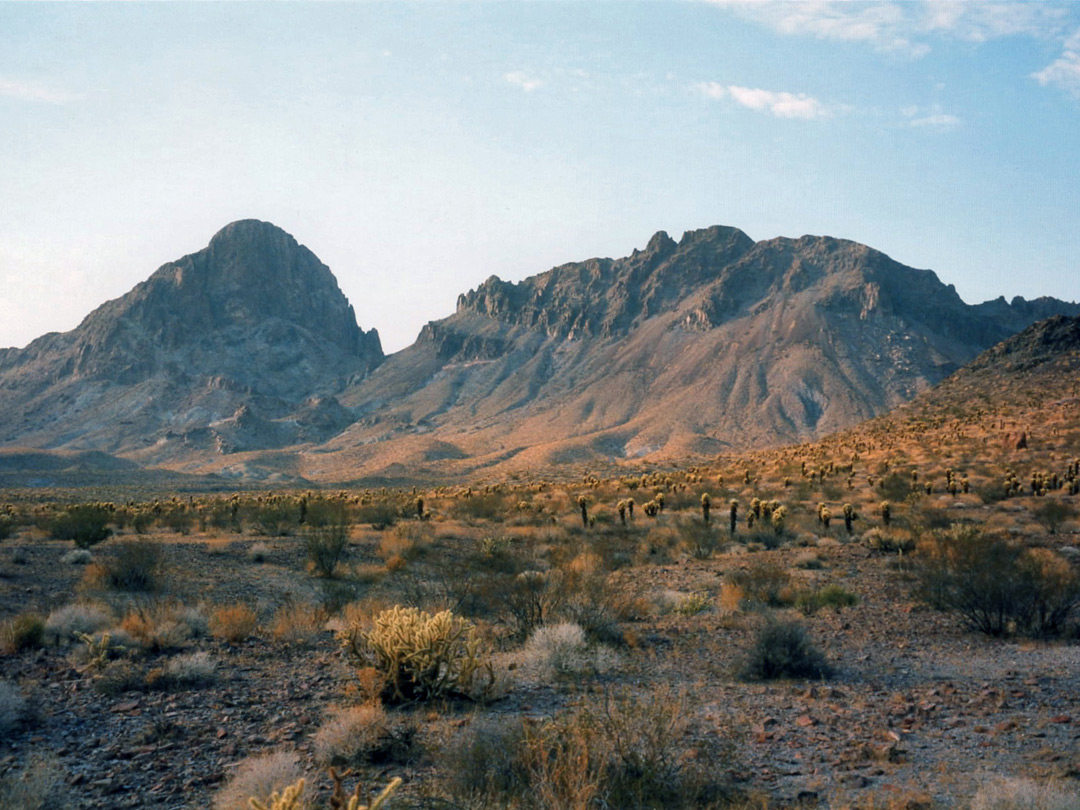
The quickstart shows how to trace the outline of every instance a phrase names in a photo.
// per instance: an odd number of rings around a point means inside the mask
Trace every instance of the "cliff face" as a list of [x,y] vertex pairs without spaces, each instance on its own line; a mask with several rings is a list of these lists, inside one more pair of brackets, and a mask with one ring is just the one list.
[[287,416],[314,395],[333,396],[351,379],[362,377],[384,359],[376,331],[362,331],[329,269],[287,233],[270,224],[247,219],[224,227],[202,251],[166,264],[124,296],[100,306],[70,333],[45,335],[22,350],[6,350],[0,358],[0,442],[14,443],[32,438],[38,446],[83,446],[130,452],[208,427],[247,406],[272,419]]

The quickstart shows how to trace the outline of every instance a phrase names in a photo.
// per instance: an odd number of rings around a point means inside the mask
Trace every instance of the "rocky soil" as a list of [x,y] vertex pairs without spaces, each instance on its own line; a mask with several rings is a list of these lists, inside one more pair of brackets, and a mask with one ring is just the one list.
[[[992,774],[1080,780],[1080,646],[1075,641],[1041,642],[989,639],[962,629],[954,618],[920,607],[895,559],[846,541],[841,528],[815,547],[749,552],[742,546],[708,560],[675,557],[660,564],[621,569],[611,575],[611,588],[656,604],[673,594],[702,593],[709,599],[706,609],[692,617],[664,610],[623,626],[629,644],[618,650],[619,667],[596,677],[517,685],[501,700],[484,707],[446,706],[416,711],[422,745],[433,746],[476,713],[543,717],[583,696],[620,684],[648,693],[663,683],[686,689],[692,700],[695,733],[736,743],[733,778],[740,789],[780,804],[817,799],[833,808],[873,800],[876,806],[962,806]],[[304,648],[276,641],[266,628],[275,608],[287,601],[318,601],[324,587],[306,572],[300,540],[236,537],[222,539],[159,537],[167,552],[170,594],[190,604],[245,602],[256,606],[264,625],[255,638],[233,645],[210,638],[192,639],[182,651],[207,650],[217,663],[217,679],[206,686],[100,694],[76,647],[48,648],[3,657],[1,678],[17,683],[32,705],[29,718],[0,740],[0,777],[21,767],[33,752],[53,754],[74,807],[204,808],[245,756],[283,749],[296,750],[311,768],[312,737],[334,704],[344,702],[355,678],[328,630]],[[734,675],[764,611],[724,611],[718,598],[723,574],[760,558],[777,561],[807,584],[837,583],[861,598],[856,607],[821,611],[803,620],[837,672],[827,680],[747,684]],[[24,536],[4,544],[0,585],[0,620],[27,609],[47,611],[72,601],[82,568],[58,562],[71,545]],[[437,775],[429,757],[421,753],[409,766],[372,767],[363,777],[377,786],[394,774],[407,779],[397,806],[436,806],[421,797],[437,794]],[[357,535],[350,552],[353,563],[374,560],[375,535]],[[147,671],[178,651],[137,657],[134,666]],[[255,542],[271,547],[265,562],[248,559]],[[795,565],[813,554],[823,567],[806,570]],[[112,540],[94,551],[104,556]],[[1076,545],[1076,534],[1061,540]]]

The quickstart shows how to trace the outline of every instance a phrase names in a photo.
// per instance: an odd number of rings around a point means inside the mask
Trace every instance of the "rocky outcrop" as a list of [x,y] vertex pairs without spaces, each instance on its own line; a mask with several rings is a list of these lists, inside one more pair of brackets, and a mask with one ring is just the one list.
[[[127,294],[96,309],[71,333],[46,335],[21,350],[6,350],[0,357],[0,443],[30,442],[38,446],[95,448],[136,454],[231,419],[253,408],[266,420],[286,419],[314,396],[331,397],[384,360],[377,332],[362,330],[330,270],[286,232],[268,223],[247,219],[227,225],[200,251],[164,265]],[[275,447],[298,436],[325,437],[325,425],[345,426],[348,421],[337,411],[331,419],[315,419],[324,426],[313,431],[290,428],[242,431],[259,447]]]

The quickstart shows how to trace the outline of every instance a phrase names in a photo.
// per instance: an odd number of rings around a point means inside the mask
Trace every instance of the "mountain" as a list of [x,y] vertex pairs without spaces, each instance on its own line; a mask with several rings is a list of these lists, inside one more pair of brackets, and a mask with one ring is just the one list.
[[632,256],[567,264],[514,284],[493,277],[459,298],[455,315],[426,325],[414,346],[394,355],[340,399],[357,414],[359,421],[327,444],[354,469],[472,474],[578,463],[592,466],[629,459],[670,460],[814,439],[885,412],[936,384],[986,349],[1049,313],[1080,313],[1080,306],[1050,299],[967,305],[931,271],[909,268],[864,245],[829,237],[779,238],[756,243],[736,228],[714,227],[684,234],[678,243],[661,231]]
[[909,268],[864,245],[829,237],[778,238],[757,243],[738,229],[720,226],[685,233],[677,242],[662,231],[628,257],[569,263],[514,284],[493,277],[459,297],[455,314],[425,326],[413,346],[385,358],[374,330],[364,333],[329,270],[289,235],[267,222],[241,221],[225,227],[204,250],[164,266],[122,298],[104,304],[71,333],[46,335],[22,350],[0,350],[0,446],[95,451],[185,472],[267,481],[317,481],[442,479],[577,465],[591,469],[633,461],[671,461],[818,438],[888,411],[934,385],[990,347],[1048,315],[1080,315],[1080,306],[1047,298],[966,304],[931,271]]
[[290,235],[269,223],[247,220],[230,224],[215,235],[205,249],[164,265],[123,297],[104,303],[70,333],[45,335],[23,349],[0,349],[0,444],[42,448],[93,449],[159,464],[172,458],[250,448],[263,449],[328,438],[352,420],[333,397],[384,359],[376,331],[363,332],[329,269]]

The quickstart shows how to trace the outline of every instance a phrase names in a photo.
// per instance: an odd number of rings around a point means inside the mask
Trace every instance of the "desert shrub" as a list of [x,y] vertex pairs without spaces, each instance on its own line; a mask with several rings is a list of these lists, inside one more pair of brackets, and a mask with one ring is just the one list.
[[781,678],[824,678],[831,673],[823,655],[813,644],[803,626],[794,622],[777,622],[771,621],[760,630],[741,670],[741,676],[747,680],[769,680]]
[[733,571],[727,575],[727,581],[742,590],[746,599],[765,605],[774,606],[788,605],[792,600],[791,577],[787,570],[775,563],[767,561],[756,561],[747,568]]
[[288,602],[280,607],[275,613],[271,629],[272,634],[275,640],[299,646],[311,646],[323,631],[327,618],[325,611],[315,606],[294,602]]
[[145,684],[143,671],[130,660],[125,659],[108,662],[94,678],[91,685],[95,691],[108,697],[114,697],[128,692],[140,690]]
[[65,564],[74,565],[85,565],[93,562],[93,557],[91,553],[88,549],[77,548],[69,551],[60,557],[60,561]]
[[474,698],[489,688],[494,678],[490,662],[474,625],[446,610],[432,615],[418,609],[397,606],[373,616],[373,628],[366,631],[354,624],[343,631],[341,638],[345,649],[355,658],[376,668],[385,679],[384,700],[395,704],[449,697]]
[[584,630],[575,623],[561,623],[537,628],[532,633],[516,657],[517,668],[526,678],[544,682],[554,677],[606,672],[614,667],[616,659],[614,653],[608,648],[601,645],[590,646]]
[[252,544],[247,553],[248,559],[252,562],[260,563],[264,562],[269,558],[271,551],[270,547],[265,543],[257,542]]
[[209,631],[214,637],[230,643],[238,643],[247,639],[254,633],[257,625],[256,613],[244,604],[221,606],[213,610],[209,620]]
[[529,787],[529,771],[524,757],[525,727],[518,717],[494,717],[474,716],[467,727],[436,753],[438,772],[444,776],[448,793],[459,802],[480,806],[484,799],[499,797],[525,797]]
[[345,522],[306,527],[304,531],[305,548],[309,562],[314,570],[319,576],[332,577],[337,566],[344,554],[346,548],[348,536],[348,527]]
[[398,520],[398,510],[392,505],[384,501],[360,506],[355,513],[357,523],[370,525],[373,529],[380,531],[393,526]]
[[998,637],[1011,631],[1038,636],[1059,634],[1080,601],[1080,576],[1063,560],[1046,550],[1028,550],[1000,535],[984,533],[973,527],[958,524],[943,532],[936,532],[926,544],[918,573],[920,594],[932,607],[957,612],[970,628]]
[[58,760],[51,754],[32,754],[21,769],[13,768],[0,778],[0,807],[21,810],[50,810],[67,806],[70,790],[65,781],[66,775]]
[[677,614],[688,617],[695,615],[708,609],[710,605],[710,600],[707,594],[700,592],[696,592],[680,596],[673,608]]
[[114,547],[112,555],[102,562],[102,581],[105,586],[121,591],[146,593],[158,590],[162,586],[163,560],[164,556],[160,545],[150,540],[138,539],[119,543]]
[[45,621],[45,636],[53,643],[63,643],[77,640],[80,636],[94,633],[110,627],[114,620],[112,613],[106,608],[100,605],[85,603],[76,603],[52,610]]
[[174,532],[186,536],[190,533],[195,521],[194,515],[184,506],[178,504],[167,510],[161,517],[161,523]]
[[[683,695],[662,689],[645,699],[627,691],[606,694],[600,702],[568,711],[542,722],[525,722],[519,734],[512,726],[477,725],[457,747],[456,761],[463,771],[451,778],[451,791],[459,796],[482,797],[483,806],[520,806],[542,810],[584,810],[591,807],[626,808],[687,807],[718,798],[724,786],[724,767],[730,764],[730,752],[717,744],[689,743],[689,715]],[[475,763],[482,763],[484,754],[492,757],[493,767],[487,774],[479,773]]]
[[880,479],[879,488],[880,493],[883,499],[892,502],[903,502],[911,492],[912,486],[910,477],[906,477],[894,472],[887,475]]
[[216,663],[209,653],[204,651],[178,655],[168,660],[163,667],[163,677],[164,685],[181,688],[205,685],[213,682],[216,677]]
[[251,810],[250,799],[268,802],[273,793],[282,791],[304,776],[297,755],[291,752],[277,752],[247,758],[240,763],[227,783],[214,798],[213,810]]
[[43,645],[45,638],[45,620],[41,615],[31,611],[27,611],[19,614],[0,625],[0,650],[6,654],[13,654],[30,649],[35,649]]
[[564,601],[566,594],[563,575],[558,571],[533,571],[493,577],[488,584],[485,594],[497,613],[512,629],[516,637],[524,638],[536,628],[550,620],[557,612]]
[[874,527],[863,534],[862,540],[867,547],[873,550],[885,553],[906,554],[915,550],[916,546],[915,538],[907,531],[896,529],[882,529]]
[[597,572],[584,572],[568,577],[564,584],[558,607],[562,616],[581,627],[591,641],[608,644],[620,644],[625,640],[618,624],[630,613],[634,613],[634,608],[630,603],[639,597],[622,593],[617,589],[610,587],[605,577]]
[[453,514],[458,517],[470,520],[479,520],[493,522],[502,522],[510,511],[504,497],[496,493],[485,493],[459,499],[454,503]]
[[205,635],[208,629],[208,621],[199,609],[186,607],[179,603],[167,602],[153,602],[133,605],[121,621],[119,628],[127,633],[141,646],[152,651],[162,651],[178,648],[195,636]]
[[407,763],[415,754],[416,728],[414,723],[388,714],[378,702],[336,710],[313,736],[313,751],[316,762],[328,766],[338,767],[365,764]]
[[295,532],[299,524],[299,507],[297,503],[287,500],[283,500],[258,505],[253,508],[250,516],[255,532],[262,535],[273,537],[289,536]]
[[26,702],[17,685],[9,681],[0,680],[0,733],[5,735],[15,728],[22,719],[26,708]]
[[1071,785],[1040,782],[1030,779],[1011,778],[995,780],[982,785],[972,800],[969,810],[1074,810],[1080,806],[1080,791]]
[[98,505],[86,504],[73,506],[53,517],[46,527],[52,538],[63,540],[72,540],[78,548],[88,548],[107,539],[112,531],[108,528],[110,514],[106,508]]
[[841,585],[831,584],[814,591],[803,592],[797,595],[795,605],[807,615],[811,615],[821,609],[832,608],[838,611],[845,607],[850,607],[858,604],[859,600],[857,595],[846,590]]
[[1065,522],[1076,517],[1077,511],[1073,505],[1065,501],[1054,498],[1048,498],[1032,511],[1033,515],[1047,530],[1051,534],[1056,534]]
[[721,535],[719,531],[708,523],[696,521],[685,521],[680,525],[679,530],[683,543],[688,553],[696,559],[707,559],[713,556],[721,544]]

